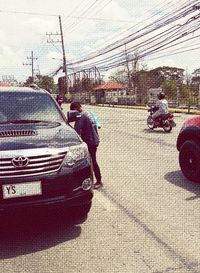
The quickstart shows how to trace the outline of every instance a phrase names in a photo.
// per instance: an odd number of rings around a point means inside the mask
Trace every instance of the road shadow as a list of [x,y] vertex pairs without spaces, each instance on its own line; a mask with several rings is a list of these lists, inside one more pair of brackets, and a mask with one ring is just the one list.
[[27,254],[36,252],[50,248],[59,244],[67,241],[72,240],[80,236],[81,232],[81,228],[78,224],[83,222],[87,219],[80,219],[74,218],[70,215],[66,215],[62,212],[56,211],[51,213],[47,211],[47,213],[38,210],[38,212],[20,213],[9,215],[5,215],[1,217],[0,228],[0,259],[7,259]]
[[[138,119],[134,119],[134,122],[141,122],[146,124],[146,118],[142,118]],[[132,120],[131,121],[132,123]]]
[[143,132],[147,134],[166,134],[162,128],[158,129],[157,128],[155,129],[151,130],[153,129],[144,129]]
[[200,183],[195,183],[190,181],[186,178],[184,176],[180,170],[176,170],[178,171],[169,172],[164,176],[165,180],[166,180],[171,183],[177,186],[185,189],[188,191],[192,192],[194,195],[188,198],[186,198],[186,201],[191,201],[200,198]]

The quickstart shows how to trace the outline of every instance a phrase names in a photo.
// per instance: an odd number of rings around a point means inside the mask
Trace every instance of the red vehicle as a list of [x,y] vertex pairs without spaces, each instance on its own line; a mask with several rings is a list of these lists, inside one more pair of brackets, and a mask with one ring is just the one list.
[[57,95],[56,100],[59,105],[60,107],[64,101],[64,98],[59,95]]
[[185,121],[178,136],[177,141],[177,148],[179,152],[179,161],[180,167],[185,177],[194,182],[200,182],[200,117],[196,116]]

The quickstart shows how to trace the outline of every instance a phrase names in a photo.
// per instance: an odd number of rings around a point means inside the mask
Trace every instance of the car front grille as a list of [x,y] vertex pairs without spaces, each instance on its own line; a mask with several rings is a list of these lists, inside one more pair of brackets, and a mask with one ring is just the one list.
[[14,167],[12,163],[13,157],[7,158],[0,158],[0,178],[7,177],[5,178],[19,177],[37,175],[50,173],[58,170],[65,156],[66,152],[59,152],[61,153],[53,154],[47,154],[32,156],[28,156],[29,162],[27,166],[25,167]]
[[35,130],[29,129],[31,130],[10,130],[0,131],[0,138],[11,137],[29,136],[33,136],[37,134],[36,130]]

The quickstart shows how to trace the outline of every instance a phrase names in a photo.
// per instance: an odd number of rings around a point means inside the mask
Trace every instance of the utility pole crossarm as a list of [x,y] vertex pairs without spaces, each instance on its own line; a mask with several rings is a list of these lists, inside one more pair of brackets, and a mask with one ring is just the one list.
[[60,39],[54,40],[56,39],[51,39],[51,36],[61,36],[61,33],[55,32],[57,33],[51,33],[53,32],[49,33],[46,33],[47,37],[48,35],[47,43],[61,43],[61,40]]

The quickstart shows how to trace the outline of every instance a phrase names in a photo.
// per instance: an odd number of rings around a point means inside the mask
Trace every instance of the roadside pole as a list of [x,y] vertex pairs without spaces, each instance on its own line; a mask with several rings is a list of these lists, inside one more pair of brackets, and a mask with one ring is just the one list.
[[64,44],[64,40],[62,26],[61,17],[59,14],[59,24],[60,28],[61,42],[62,46],[63,60],[63,71],[65,74],[65,88],[64,93],[67,93],[67,97],[69,95],[68,92],[68,80],[67,69],[66,58]]
[[179,96],[180,90],[180,86],[178,83],[176,87],[176,94],[177,92],[176,96],[177,94],[176,103],[177,107],[179,107]]
[[31,52],[31,57],[27,57],[28,60],[31,60],[31,63],[23,63],[23,65],[24,65],[28,66],[26,65],[31,66],[31,74],[33,84],[34,82],[34,60],[35,60],[39,59],[36,57],[35,58],[32,50]]
[[[61,68],[64,74],[63,78],[64,80],[64,89],[61,93],[62,97],[63,96],[67,93],[67,95],[69,95],[68,88],[68,82],[67,67],[66,56],[65,54],[64,39],[62,27],[61,16],[59,15],[58,17],[59,21],[60,33],[56,32],[57,33],[47,33],[45,34],[49,36],[49,39],[46,41],[49,43],[61,43],[62,49],[62,55],[63,55],[62,59],[63,63],[61,67],[56,71],[56,75]],[[51,38],[51,36],[61,36],[59,37],[61,38],[56,40]]]

